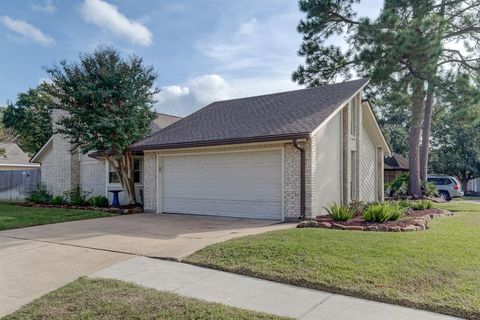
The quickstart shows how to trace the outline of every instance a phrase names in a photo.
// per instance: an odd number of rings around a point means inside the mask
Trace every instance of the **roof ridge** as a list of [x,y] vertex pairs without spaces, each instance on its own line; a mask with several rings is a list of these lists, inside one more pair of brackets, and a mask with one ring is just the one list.
[[231,101],[261,97],[272,96],[290,93],[298,92],[303,91],[307,91],[315,89],[323,88],[329,86],[338,86],[343,85],[354,82],[363,80],[368,81],[368,78],[366,78],[362,77],[357,79],[341,82],[326,84],[324,84],[312,87],[306,87],[297,89],[271,93],[241,97],[229,99],[219,100],[217,100],[213,102],[206,106],[204,107],[206,107],[212,104],[220,102]]

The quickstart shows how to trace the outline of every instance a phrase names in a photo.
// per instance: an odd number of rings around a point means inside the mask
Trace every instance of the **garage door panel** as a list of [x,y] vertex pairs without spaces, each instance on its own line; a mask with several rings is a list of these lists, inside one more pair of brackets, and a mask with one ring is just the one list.
[[267,152],[257,152],[166,157],[164,161],[164,171],[163,204],[165,212],[198,214],[271,219],[281,219],[282,205],[282,160],[280,151],[269,151]]

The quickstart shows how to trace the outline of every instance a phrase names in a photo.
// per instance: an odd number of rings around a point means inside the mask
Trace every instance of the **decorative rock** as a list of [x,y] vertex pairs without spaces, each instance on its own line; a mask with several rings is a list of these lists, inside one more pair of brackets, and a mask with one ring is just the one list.
[[413,225],[409,225],[400,229],[402,230],[400,231],[405,232],[409,232],[416,231],[416,227]]
[[379,231],[379,230],[378,226],[374,225],[369,226],[365,227],[365,230],[368,231]]
[[330,223],[326,222],[319,222],[318,225],[319,227],[326,228],[330,228],[332,227]]
[[364,231],[364,227],[362,226],[358,226],[352,225],[354,226],[344,226],[345,231],[346,230],[359,231]]
[[382,225],[378,226],[378,231],[382,231],[384,232],[389,231],[389,227],[385,225]]
[[317,222],[313,220],[307,220],[300,222],[297,226],[297,228],[313,228],[318,227],[318,222]]
[[331,227],[335,229],[339,229],[344,230],[345,228],[345,226],[337,223],[333,223],[332,222]]
[[419,226],[415,226],[416,231],[421,231],[425,230],[425,227]]
[[395,232],[400,232],[401,230],[402,229],[398,226],[390,226],[389,228],[388,226],[388,231]]

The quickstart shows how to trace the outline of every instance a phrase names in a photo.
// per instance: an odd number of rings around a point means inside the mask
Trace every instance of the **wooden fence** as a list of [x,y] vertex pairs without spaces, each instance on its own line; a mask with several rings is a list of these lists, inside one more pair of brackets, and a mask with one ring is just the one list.
[[40,182],[40,169],[32,169],[34,170],[14,171],[0,171],[0,200],[15,201],[24,200],[29,194],[29,193],[37,188]]

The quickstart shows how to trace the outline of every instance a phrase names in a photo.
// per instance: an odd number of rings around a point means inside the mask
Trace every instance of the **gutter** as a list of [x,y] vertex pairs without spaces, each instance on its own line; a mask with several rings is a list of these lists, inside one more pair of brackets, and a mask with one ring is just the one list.
[[306,172],[306,164],[305,149],[299,146],[296,138],[295,137],[292,141],[294,147],[300,151],[300,214],[299,219],[301,220],[305,220],[306,204],[306,197],[305,192],[306,178],[305,170]]

